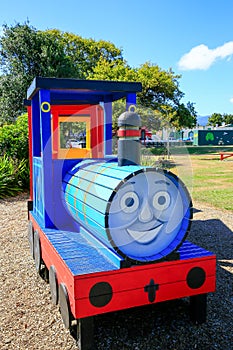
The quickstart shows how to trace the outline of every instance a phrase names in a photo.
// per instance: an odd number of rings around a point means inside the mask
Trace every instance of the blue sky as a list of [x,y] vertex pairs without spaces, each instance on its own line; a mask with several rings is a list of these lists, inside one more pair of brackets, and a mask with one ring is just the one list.
[[157,64],[163,69],[167,70],[171,67],[176,74],[181,74],[180,87],[185,94],[184,103],[188,101],[194,102],[198,115],[210,115],[215,112],[233,114],[233,0],[227,0],[135,0],[49,0],[33,1],[19,0],[8,0],[1,3],[0,10],[0,26],[5,23],[13,26],[17,21],[21,23],[29,19],[31,25],[38,29],[44,30],[56,28],[65,31],[71,32],[86,38],[101,39],[113,42],[118,47],[122,48],[124,57],[130,66],[137,67],[147,61]]

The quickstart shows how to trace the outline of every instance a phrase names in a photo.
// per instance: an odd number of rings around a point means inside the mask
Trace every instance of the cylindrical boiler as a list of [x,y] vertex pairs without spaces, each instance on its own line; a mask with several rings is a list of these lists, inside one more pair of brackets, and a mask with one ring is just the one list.
[[134,262],[149,262],[158,260],[168,255],[173,251],[183,242],[189,229],[192,216],[192,206],[189,194],[183,183],[171,172],[134,165],[121,167],[115,162],[102,162],[87,160],[75,166],[65,177],[63,183],[64,197],[67,208],[73,218],[107,245],[112,247],[124,257]]

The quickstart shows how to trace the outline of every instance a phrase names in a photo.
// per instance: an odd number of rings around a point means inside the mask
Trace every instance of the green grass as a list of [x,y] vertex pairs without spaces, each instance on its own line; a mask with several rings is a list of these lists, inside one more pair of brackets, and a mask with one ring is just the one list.
[[214,155],[206,155],[205,157],[198,155],[200,156],[191,156],[192,167],[193,171],[193,187],[192,196],[194,200],[201,202],[207,203],[221,209],[233,210],[233,157],[223,161],[219,161],[219,157],[215,157]]
[[[174,167],[170,167],[165,164],[165,168],[169,169],[180,177],[187,186],[194,201],[206,203],[217,208],[233,211],[233,157],[221,161],[219,153],[222,152],[233,152],[233,146],[226,147],[224,146],[209,146],[211,147],[202,146],[198,147],[194,146],[189,146],[185,147],[181,146],[171,147],[171,154],[170,161],[171,165],[177,165]],[[152,151],[156,157],[148,157],[148,162],[150,158],[151,163],[150,165],[156,164],[156,160],[161,159],[161,149],[157,152],[155,148]],[[168,162],[166,154],[164,153],[165,163]]]
[[233,152],[233,146],[227,146],[229,147],[223,146],[186,146],[186,148],[189,154],[199,155],[206,154],[217,154],[221,152]]
[[[214,154],[218,154],[221,152],[232,152],[233,154],[233,146],[198,146],[183,145],[179,146],[170,146],[170,153],[173,154],[183,154],[188,153],[191,155]],[[151,153],[155,155],[159,155],[166,154],[166,148],[151,148]]]

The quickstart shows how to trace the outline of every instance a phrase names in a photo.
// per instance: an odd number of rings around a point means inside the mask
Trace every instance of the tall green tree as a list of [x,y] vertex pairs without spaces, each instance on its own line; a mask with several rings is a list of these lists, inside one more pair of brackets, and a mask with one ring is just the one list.
[[224,121],[223,115],[219,113],[213,113],[209,119],[208,120],[208,125],[215,126],[217,126],[215,125],[221,126]]
[[[113,62],[108,62],[104,60],[99,60],[98,64],[94,67],[93,71],[89,76],[90,79],[97,79],[121,81],[138,81],[142,83],[142,92],[138,94],[138,104],[140,107],[140,112],[143,119],[143,123],[148,127],[155,129],[159,119],[159,113],[161,120],[165,120],[178,128],[187,127],[193,127],[196,123],[196,112],[193,103],[188,103],[186,107],[181,101],[184,94],[179,88],[179,83],[180,75],[175,75],[171,70],[167,71],[162,70],[159,66],[146,62],[138,68],[133,69],[123,60],[116,60]],[[147,121],[146,119],[146,115],[148,115]]]
[[183,127],[193,128],[197,123],[197,113],[194,106],[194,103],[188,102],[186,107],[184,104],[185,103],[178,103],[178,104],[174,109],[176,113],[175,114],[171,119],[171,124],[175,126],[177,129],[181,129]]
[[[6,122],[13,122],[17,116],[23,112],[23,100],[26,96],[26,90],[35,76],[88,79],[97,79],[123,81],[142,81],[143,91],[138,96],[138,102],[142,108],[150,108],[156,116],[156,110],[162,107],[162,117],[177,127],[191,127],[195,122],[196,114],[193,104],[184,105],[181,101],[184,94],[179,87],[180,75],[176,75],[172,70],[164,71],[157,65],[146,62],[138,68],[131,68],[123,58],[122,51],[109,41],[86,39],[72,33],[62,32],[56,29],[44,31],[38,31],[27,22],[11,26],[3,25],[3,34],[0,40],[0,125]],[[152,116],[150,111],[150,119],[148,116],[148,124],[152,122]]]
[[208,120],[208,125],[213,126],[217,126],[215,125],[222,126],[225,122],[225,125],[233,124],[233,114],[229,114],[213,113]]
[[16,117],[24,110],[23,105],[23,100],[26,96],[27,89],[35,76],[66,78],[74,78],[85,79],[92,71],[100,59],[104,59],[108,62],[122,59],[122,52],[113,44],[104,40],[97,41],[90,39],[86,39],[74,34],[55,30],[40,31],[33,27],[27,22],[11,26],[3,25],[3,34],[0,39],[0,124],[14,121]]
[[223,117],[224,121],[226,125],[231,124],[233,124],[233,114],[224,114]]

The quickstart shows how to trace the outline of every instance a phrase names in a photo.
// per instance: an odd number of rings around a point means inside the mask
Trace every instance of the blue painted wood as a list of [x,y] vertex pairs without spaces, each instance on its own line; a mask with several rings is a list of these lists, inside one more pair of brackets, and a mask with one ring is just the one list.
[[44,198],[44,215],[45,227],[54,227],[54,214],[53,191],[53,176],[52,153],[51,130],[51,120],[50,107],[49,109],[50,103],[50,92],[47,90],[40,90],[39,93],[40,117],[40,124],[41,146],[42,150],[43,172],[43,176]]
[[81,223],[81,224],[91,228],[92,232],[97,235],[101,239],[108,245],[110,246],[110,244],[108,240],[107,234],[104,226],[101,226],[99,222],[95,221],[92,217],[89,217],[82,212],[84,211],[80,211],[76,208],[78,207],[74,207],[69,204],[68,203],[68,208],[70,212],[74,219]]
[[33,157],[33,196],[34,200],[33,207],[33,211],[40,219],[44,228],[45,225],[44,218],[44,191],[43,180],[42,159],[39,157]]
[[[114,170],[116,165],[116,163],[114,162],[109,162],[111,163],[105,162],[97,162],[99,163],[94,163],[91,165],[83,169],[86,171],[95,174],[96,174],[96,176],[100,174],[105,177],[104,179],[106,180],[106,177],[115,179],[116,180],[121,180],[122,178],[121,173],[119,172],[115,175],[112,170]],[[125,173],[124,174],[125,176]]]
[[128,112],[129,107],[133,105],[136,105],[136,94],[134,93],[129,93],[128,95],[127,93],[126,100],[126,109]]
[[111,243],[109,242],[106,225],[107,223],[108,207],[110,199],[115,190],[122,182],[128,176],[137,171],[143,168],[139,166],[128,166],[120,168],[116,162],[91,162],[89,165],[87,160],[80,163],[71,170],[64,180],[63,183],[64,196],[67,207],[72,216],[79,224],[84,226],[106,244],[110,247]]
[[72,91],[78,92],[85,93],[89,96],[89,102],[92,102],[92,97],[96,95],[101,95],[101,101],[113,101],[120,98],[125,97],[130,93],[142,92],[142,84],[137,82],[118,82],[114,81],[92,80],[83,80],[77,79],[61,78],[35,77],[27,92],[27,98],[31,99],[37,90],[40,89],[52,90],[54,94],[54,99],[56,98],[59,100],[62,96],[66,97],[67,94],[70,95]]
[[[80,233],[69,231],[64,231],[46,228],[42,230],[51,244],[68,267],[74,276],[82,275],[92,273],[119,270],[119,265],[120,257],[115,259],[110,258],[107,252],[108,248],[106,246],[103,250],[103,246],[101,242],[97,242],[94,237],[88,236],[86,230],[82,229],[81,228]],[[186,240],[179,249],[180,259],[183,260],[206,257],[213,256],[214,254]],[[32,212],[32,215],[36,221],[40,223],[40,220],[36,214]],[[118,254],[113,252],[116,256]]]
[[76,188],[70,185],[68,185],[66,186],[65,195],[66,202],[69,203],[69,198],[72,198],[70,197],[66,197],[68,194],[73,197],[76,198],[78,195],[78,199],[83,202],[86,203],[88,203],[88,205],[102,213],[106,213],[107,203],[108,202],[104,200],[95,196],[90,193],[85,192],[82,190],[78,188]]
[[40,157],[41,155],[41,144],[40,131],[39,133],[40,127],[40,117],[39,98],[39,94],[37,93],[32,101],[32,156],[35,157]]
[[84,169],[79,171],[79,176],[81,179],[85,179],[90,182],[94,182],[99,185],[104,186],[107,188],[113,189],[116,188],[119,183],[119,179],[113,178],[110,177],[106,178],[106,175],[96,172],[91,172],[89,167],[88,170],[86,170]]
[[102,167],[110,168],[110,164],[111,164],[111,170],[113,170],[117,172],[124,173],[126,173],[125,172],[129,174],[135,172],[139,170],[144,169],[144,167],[137,165],[131,165],[119,167],[118,164],[119,163],[113,162],[112,163],[104,163],[103,162]]
[[206,256],[206,257],[215,255],[211,252],[203,248],[193,244],[191,242],[187,241],[185,241],[179,249],[178,251],[180,254],[180,259],[183,260],[189,259],[202,257]]
[[119,266],[102,253],[96,246],[86,239],[82,233],[77,233],[75,237],[72,232],[65,232],[59,231],[60,236],[58,240],[56,236],[58,232],[52,232],[50,231],[48,235],[45,228],[45,233],[49,240],[68,267],[73,274],[74,275],[80,275],[106,271],[110,271],[119,269]]
[[104,141],[105,139],[104,146],[104,154],[107,155],[111,155],[112,153],[112,105],[111,101],[107,102],[107,100],[104,104],[104,112],[105,110],[104,119]]
[[[47,235],[51,243],[55,248],[61,257],[74,275],[82,275],[92,273],[102,272],[109,271],[118,270],[119,268],[120,261],[110,258],[108,253],[101,248],[92,243],[85,237],[84,233],[77,234],[76,239],[72,238],[69,242],[63,240],[59,241],[54,240],[56,233],[52,233],[54,234]],[[215,255],[206,250],[194,245],[190,246],[185,246],[186,241],[180,249],[181,260],[206,257]],[[69,237],[70,232],[63,232],[65,237]],[[188,253],[190,248],[192,248],[192,253]]]
[[67,195],[67,202],[70,208],[70,206],[71,206],[79,212],[84,214],[85,222],[89,223],[89,220],[93,220],[97,222],[100,226],[105,227],[105,214],[101,213],[97,210],[93,208],[76,198],[76,199],[68,194]]
[[[86,179],[74,176],[69,182],[72,188],[73,187],[79,188],[88,193],[90,193],[95,196],[99,198],[101,198],[106,201],[108,201],[112,193],[112,189],[108,189],[110,188],[104,186],[104,181],[101,186],[99,184],[88,181]],[[106,178],[105,181],[106,183]]]
[[110,259],[111,262],[119,268],[121,267],[121,263],[125,260],[115,251],[112,248],[105,245],[99,239],[82,227],[80,227],[80,232],[87,240],[89,242],[103,255],[107,258]]

